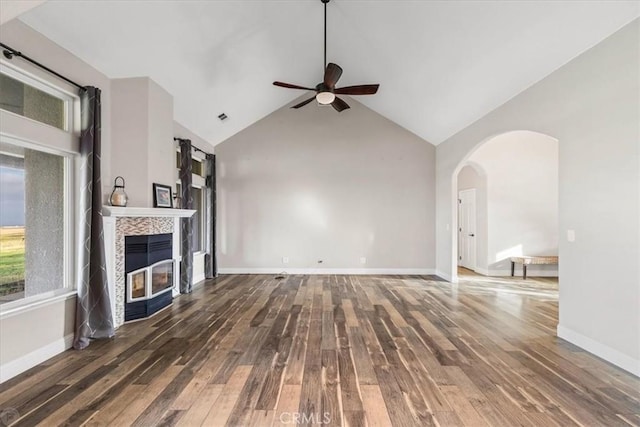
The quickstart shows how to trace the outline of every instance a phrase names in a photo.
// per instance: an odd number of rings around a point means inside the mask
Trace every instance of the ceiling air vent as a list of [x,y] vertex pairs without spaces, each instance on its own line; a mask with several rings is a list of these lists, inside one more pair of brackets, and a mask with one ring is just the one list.
[[222,114],[218,115],[218,118],[222,121],[226,120],[229,117],[224,113],[220,113]]

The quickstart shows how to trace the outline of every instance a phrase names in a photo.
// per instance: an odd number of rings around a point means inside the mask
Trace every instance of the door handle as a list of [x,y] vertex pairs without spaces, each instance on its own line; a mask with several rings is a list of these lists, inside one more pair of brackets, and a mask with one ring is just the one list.
[[475,234],[469,234],[470,237],[475,237]]

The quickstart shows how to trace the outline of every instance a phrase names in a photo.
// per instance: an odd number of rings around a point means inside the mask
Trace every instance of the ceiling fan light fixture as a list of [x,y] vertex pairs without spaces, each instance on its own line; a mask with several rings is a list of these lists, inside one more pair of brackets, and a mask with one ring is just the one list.
[[324,91],[322,92],[318,92],[316,96],[316,99],[318,103],[324,105],[328,105],[334,102],[335,98],[335,94],[332,92],[328,91]]

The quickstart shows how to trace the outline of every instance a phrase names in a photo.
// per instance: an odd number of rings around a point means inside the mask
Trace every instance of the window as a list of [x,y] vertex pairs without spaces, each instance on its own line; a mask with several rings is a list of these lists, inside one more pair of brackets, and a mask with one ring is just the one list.
[[[202,160],[196,158],[192,158],[192,173],[201,177],[205,177],[205,172],[206,174],[204,163]],[[180,151],[176,151],[176,168],[180,170],[181,164],[181,155]]]
[[66,264],[70,257],[65,255],[68,248],[68,211],[67,204],[68,174],[70,159],[61,155],[43,151],[35,147],[9,142],[8,138],[3,138],[0,142],[0,304],[57,291],[65,287],[69,270]]
[[0,108],[2,109],[45,124],[50,125],[62,130],[67,130],[67,106],[68,102],[47,92],[9,76],[5,74],[0,74]]

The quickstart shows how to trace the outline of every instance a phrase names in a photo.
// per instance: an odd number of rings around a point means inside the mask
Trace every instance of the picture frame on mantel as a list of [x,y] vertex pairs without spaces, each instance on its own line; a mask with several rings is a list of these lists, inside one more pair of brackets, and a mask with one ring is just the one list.
[[163,185],[164,184],[153,183],[153,194],[154,208],[173,208],[172,195],[172,190],[171,186]]

